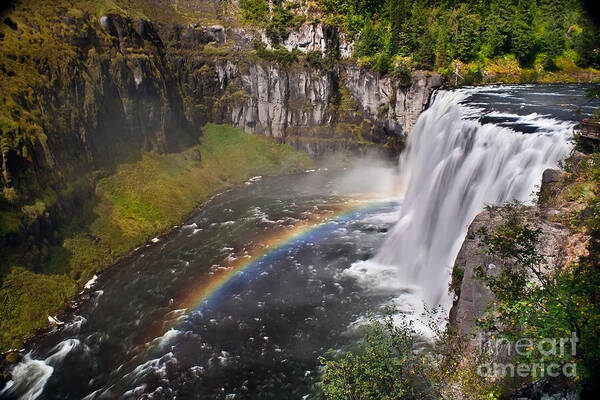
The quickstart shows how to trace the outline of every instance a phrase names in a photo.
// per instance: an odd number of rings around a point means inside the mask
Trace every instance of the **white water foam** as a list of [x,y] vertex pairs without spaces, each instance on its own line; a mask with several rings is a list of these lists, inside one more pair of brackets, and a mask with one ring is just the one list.
[[409,136],[407,149],[399,160],[401,187],[405,188],[399,219],[374,258],[353,264],[343,275],[354,277],[367,290],[394,295],[400,311],[419,315],[426,305],[430,308],[440,305],[448,312],[451,302],[448,287],[451,269],[472,220],[488,204],[501,204],[512,199],[529,202],[545,169],[555,167],[570,151],[573,124],[555,120],[544,115],[532,114],[528,116],[509,115],[513,118],[540,127],[540,131],[530,134],[523,134],[492,124],[483,125],[473,119],[475,109],[460,104],[470,93],[469,89],[438,93],[430,108],[421,115]]
[[66,331],[71,331],[76,333],[80,331],[82,325],[86,323],[87,319],[83,316],[75,315],[72,320],[72,321],[69,322],[64,324],[63,330]]
[[20,399],[25,400],[32,400],[37,398],[42,392],[47,381],[53,373],[54,368],[46,364],[44,361],[31,359],[29,354],[24,356],[23,361],[15,366],[11,371],[12,379],[0,393],[0,396],[9,395],[16,393],[21,393]]
[[69,353],[74,349],[80,346],[80,341],[76,339],[68,339],[61,342],[51,350],[52,354],[44,360],[36,360],[31,358],[31,354],[27,354],[23,357],[23,361],[16,365],[11,371],[12,380],[8,382],[6,386],[0,393],[0,397],[7,396],[10,398],[17,397],[22,400],[33,400],[40,396],[47,382],[53,373],[55,367],[62,362]]
[[80,341],[77,339],[68,339],[61,342],[57,345],[51,350],[52,354],[44,360],[46,364],[57,366],[58,363],[62,362],[69,353],[74,349],[80,345]]
[[84,289],[86,289],[87,290],[92,288],[97,283],[98,277],[99,276],[95,275],[84,285]]

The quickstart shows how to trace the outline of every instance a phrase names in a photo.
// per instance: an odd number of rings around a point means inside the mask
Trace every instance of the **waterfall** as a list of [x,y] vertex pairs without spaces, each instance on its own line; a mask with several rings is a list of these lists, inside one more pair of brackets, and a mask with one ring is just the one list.
[[545,169],[555,167],[570,151],[569,139],[572,133],[573,123],[554,120],[543,115],[531,114],[525,116],[511,115],[538,127],[535,133],[525,134],[493,124],[482,124],[473,119],[480,111],[461,103],[473,89],[438,92],[430,108],[423,113],[408,136],[408,147],[399,160],[400,174],[404,193],[399,218],[375,256],[370,260],[354,264],[345,272],[370,289],[398,295],[400,308],[407,306],[415,312],[425,304],[429,307],[440,305],[448,310],[451,304],[448,288],[452,267],[471,222],[486,204],[498,205],[513,199],[525,202],[531,201]]

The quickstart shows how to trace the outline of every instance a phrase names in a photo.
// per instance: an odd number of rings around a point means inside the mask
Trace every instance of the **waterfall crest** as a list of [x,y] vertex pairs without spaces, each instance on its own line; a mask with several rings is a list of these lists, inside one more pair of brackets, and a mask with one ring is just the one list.
[[461,103],[473,89],[438,92],[429,109],[422,114],[408,137],[407,150],[400,156],[399,165],[404,197],[399,218],[380,249],[371,260],[355,264],[345,272],[372,290],[382,290],[391,294],[411,293],[414,311],[416,301],[431,307],[441,305],[448,311],[451,301],[448,291],[451,269],[472,220],[488,204],[498,205],[513,199],[525,202],[531,201],[545,169],[556,167],[559,161],[568,155],[571,148],[569,142],[573,124],[552,120],[536,114],[518,117],[538,124],[536,133],[525,134],[494,124],[482,124],[472,118],[478,111]]

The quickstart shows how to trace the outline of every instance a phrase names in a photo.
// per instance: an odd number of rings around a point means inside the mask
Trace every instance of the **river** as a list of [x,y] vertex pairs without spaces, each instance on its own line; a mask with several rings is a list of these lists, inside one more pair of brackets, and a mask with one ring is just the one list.
[[12,369],[13,380],[0,392],[0,398],[47,399],[316,399],[320,369],[318,358],[330,349],[340,350],[356,341],[354,328],[367,314],[393,302],[401,312],[417,316],[423,305],[450,305],[447,290],[452,265],[472,219],[487,203],[498,204],[513,198],[530,202],[545,168],[555,167],[571,150],[573,125],[598,106],[583,98],[584,85],[525,85],[472,88],[437,92],[428,110],[422,114],[408,138],[408,148],[397,167],[368,157],[350,169],[321,169],[291,176],[257,178],[216,197],[181,226],[156,239],[104,273],[85,290],[80,306],[49,333],[39,337],[23,350],[23,360]]

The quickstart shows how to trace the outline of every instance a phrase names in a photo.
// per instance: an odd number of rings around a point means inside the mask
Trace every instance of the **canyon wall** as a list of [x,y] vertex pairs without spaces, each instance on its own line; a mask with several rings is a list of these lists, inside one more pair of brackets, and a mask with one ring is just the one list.
[[[339,147],[356,149],[373,145],[387,145],[394,153],[400,150],[402,138],[424,108],[433,89],[441,85],[439,75],[416,72],[409,87],[401,87],[392,77],[384,77],[349,62],[341,62],[327,68],[316,68],[302,61],[289,64],[258,58],[250,47],[256,33],[242,29],[226,29],[221,26],[171,26],[158,31],[150,22],[117,15],[103,15],[97,21],[88,15],[77,18],[65,14],[63,21],[75,34],[63,37],[73,57],[56,66],[49,60],[29,72],[53,83],[35,88],[40,92],[32,99],[23,99],[19,106],[28,111],[27,124],[45,139],[23,144],[29,150],[11,149],[3,153],[3,186],[19,186],[20,177],[48,166],[69,176],[69,170],[94,169],[131,156],[138,150],[176,151],[199,134],[199,128],[208,121],[228,123],[252,133],[266,134],[291,143],[307,143],[306,150],[316,155]],[[337,32],[319,25],[308,28],[309,34],[290,35],[286,45],[306,51],[320,48],[324,52],[339,41]],[[24,122],[10,113],[5,119],[22,131]],[[326,144],[311,145],[320,141]]]
[[[424,109],[432,91],[442,83],[438,75],[416,72],[409,87],[401,87],[392,77],[381,78],[377,73],[361,68],[350,62],[342,62],[326,66],[315,66],[303,60],[294,63],[270,62],[248,52],[257,33],[238,28],[227,29],[217,25],[208,27],[177,27],[163,34],[167,42],[167,57],[176,70],[185,97],[192,106],[185,111],[188,119],[195,127],[208,120],[231,124],[248,132],[264,134],[298,146],[317,156],[329,150],[348,149],[354,150],[375,145],[387,146],[396,153],[400,150],[402,137],[413,125],[419,113]],[[336,30],[319,25],[309,25],[291,33],[284,43],[285,48],[299,49],[299,53],[311,51],[320,53],[325,57],[332,47],[346,49],[350,46],[340,39]],[[263,34],[267,50],[272,45]]]

